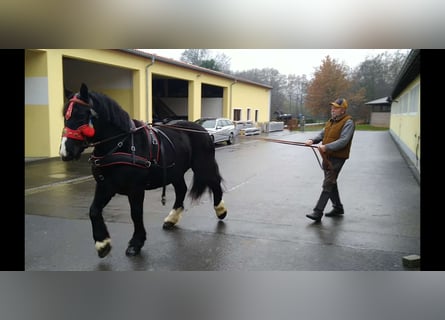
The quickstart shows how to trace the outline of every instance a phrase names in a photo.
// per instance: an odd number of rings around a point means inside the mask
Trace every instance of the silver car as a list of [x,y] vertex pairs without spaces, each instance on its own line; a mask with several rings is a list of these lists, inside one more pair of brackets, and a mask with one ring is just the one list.
[[223,142],[225,141],[228,145],[233,144],[236,135],[236,131],[235,124],[229,119],[225,118],[209,117],[201,118],[194,121],[199,124],[205,128],[208,132],[212,139],[214,143]]

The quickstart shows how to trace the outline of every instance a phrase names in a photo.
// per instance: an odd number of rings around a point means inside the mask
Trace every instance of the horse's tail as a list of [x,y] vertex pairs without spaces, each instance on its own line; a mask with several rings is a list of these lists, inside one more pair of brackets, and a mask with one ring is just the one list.
[[193,175],[192,186],[190,190],[189,195],[192,200],[197,200],[207,191],[210,193],[215,190],[215,188],[219,189],[223,180],[219,170],[219,167],[215,159],[210,160],[212,161],[208,161],[206,165],[202,166],[203,162],[199,168],[193,168],[194,173]]
[[204,194],[206,190],[211,194],[213,191],[214,201],[217,205],[222,198],[222,185],[223,179],[220,173],[219,167],[215,157],[215,146],[206,129],[196,123],[188,121],[180,121],[175,125],[178,127],[184,128],[186,133],[188,134],[191,147],[191,167],[193,171],[193,176],[192,185],[189,192],[189,197],[193,200],[197,200]]

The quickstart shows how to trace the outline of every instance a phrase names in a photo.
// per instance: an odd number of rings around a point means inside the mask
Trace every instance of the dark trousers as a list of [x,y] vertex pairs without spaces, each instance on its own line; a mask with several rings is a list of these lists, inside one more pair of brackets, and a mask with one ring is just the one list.
[[322,191],[315,207],[313,211],[319,212],[323,212],[328,201],[330,199],[334,208],[343,209],[343,206],[340,199],[337,182],[338,177],[341,170],[346,160],[342,158],[336,158],[332,157],[328,159],[331,163],[332,167],[328,169],[327,166],[323,165],[324,171],[324,178],[322,186]]

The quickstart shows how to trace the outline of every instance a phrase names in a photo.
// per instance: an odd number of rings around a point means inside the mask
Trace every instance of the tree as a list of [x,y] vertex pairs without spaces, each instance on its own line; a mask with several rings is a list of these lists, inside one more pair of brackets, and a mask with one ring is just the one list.
[[399,50],[392,54],[388,52],[382,53],[373,58],[368,58],[359,65],[353,72],[352,76],[355,87],[361,87],[365,88],[365,100],[368,101],[390,95],[395,81],[406,58],[407,54]]
[[372,58],[367,58],[351,73],[352,83],[351,92],[359,92],[362,98],[362,99],[357,98],[357,104],[353,106],[350,113],[356,118],[368,122],[370,118],[371,107],[365,105],[366,102],[380,98],[390,96],[392,90],[397,77],[408,53],[398,50],[394,53],[384,52]]
[[273,68],[264,68],[262,69],[253,69],[245,71],[238,72],[233,75],[256,82],[268,85],[272,87],[271,94],[271,108],[270,112],[271,116],[276,112],[283,112],[283,106],[288,105],[286,95],[286,76],[279,73],[279,71]]
[[217,65],[219,69],[219,71],[226,73],[230,73],[230,68],[231,58],[225,54],[224,53],[220,53],[216,55],[215,60]]
[[307,88],[308,82],[306,75],[301,76],[297,76],[293,74],[287,75],[287,84],[285,88],[286,95],[289,99],[289,112],[297,116],[304,113],[303,107],[303,103]]
[[217,55],[212,59],[210,50],[206,49],[186,49],[181,55],[180,59],[181,61],[212,70],[223,72],[230,72],[230,58],[226,55],[222,53]]
[[217,71],[220,71],[218,67],[217,62],[213,59],[208,59],[210,60],[205,60],[201,61],[200,65],[199,66],[209,69]]
[[180,60],[198,66],[221,72],[271,86],[271,115],[279,111],[296,115],[300,113],[324,120],[330,117],[329,103],[340,96],[347,99],[349,104],[348,111],[357,121],[369,121],[371,109],[364,104],[368,101],[390,95],[396,79],[408,53],[403,50],[399,50],[394,53],[384,52],[373,58],[368,57],[357,67],[353,70],[344,64],[340,64],[328,55],[323,59],[319,68],[315,70],[314,77],[309,81],[305,75],[300,76],[292,75],[282,75],[274,68],[252,69],[234,73],[230,69],[230,58],[223,53],[212,57],[209,49],[186,49],[182,54]]
[[[335,59],[331,59],[328,54],[322,62],[321,66],[317,68],[314,74],[314,78],[310,82],[307,89],[307,93],[305,102],[306,110],[314,117],[318,117],[322,119],[328,119],[330,116],[330,112],[329,103],[339,97],[347,97],[352,83],[348,79],[348,68],[342,64],[337,63]],[[352,101],[350,97],[347,98],[350,105]]]
[[184,62],[192,64],[198,66],[203,62],[201,61],[208,59],[209,55],[209,50],[207,49],[186,49],[181,55],[180,60]]

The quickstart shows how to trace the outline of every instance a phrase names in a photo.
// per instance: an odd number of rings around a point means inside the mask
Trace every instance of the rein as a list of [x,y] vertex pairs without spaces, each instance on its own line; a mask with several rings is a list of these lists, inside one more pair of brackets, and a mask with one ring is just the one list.
[[87,147],[94,147],[97,145],[113,140],[126,135],[132,134],[139,130],[143,128],[148,127],[148,124],[144,124],[144,125],[137,127],[132,127],[129,132],[120,133],[120,134],[113,136],[107,138],[93,143],[87,143]]
[[[319,150],[320,156],[322,157],[323,161],[324,162],[321,162],[316,152],[314,150],[319,148],[316,146],[311,145],[307,145],[303,142],[291,141],[276,139],[257,137],[253,138],[246,138],[249,139],[261,140],[271,142],[285,144],[299,146],[307,147],[311,148],[316,158],[319,165],[322,170],[328,169],[328,170],[332,169],[332,163],[331,163],[323,152]],[[323,166],[323,163],[326,164],[326,167]],[[243,138],[245,137],[241,136],[239,136]]]
[[199,130],[186,128],[178,126],[176,126],[172,124],[171,125],[167,124],[160,124],[156,123],[152,125],[154,126],[163,127],[171,128],[177,130],[187,131],[191,132],[204,134],[208,134],[208,132],[206,131]]
[[[146,123],[141,126],[130,129],[132,134],[140,129],[147,127],[162,127],[171,128],[177,130],[187,131],[192,132],[204,134],[206,134],[209,132],[200,130],[190,129],[173,125],[163,124],[154,124]],[[89,147],[93,147],[100,144],[120,137],[130,133],[120,133],[121,134],[104,139],[103,140],[92,143],[88,143],[87,146]],[[162,132],[160,133],[169,140],[167,136]]]
[[129,133],[124,133],[126,132],[119,134],[96,142],[88,143],[86,144],[88,148],[89,147],[94,147],[100,144],[116,139],[125,135],[131,134]]
[[[267,138],[245,138],[249,139],[253,139],[284,144],[294,145],[298,146],[309,147],[311,148],[316,158],[319,165],[322,170],[328,169],[328,170],[332,169],[332,164],[323,152],[319,150],[320,155],[322,158],[323,162],[321,162],[316,152],[314,150],[319,148],[316,146],[311,145],[311,146],[307,145],[303,142],[299,142],[283,140]],[[173,129],[193,132],[200,133],[206,133],[208,132],[198,130],[185,128],[176,126],[175,125],[161,124],[155,124],[152,126],[168,127]],[[246,137],[241,136],[239,136],[244,138]],[[325,164],[325,167],[322,165]]]

